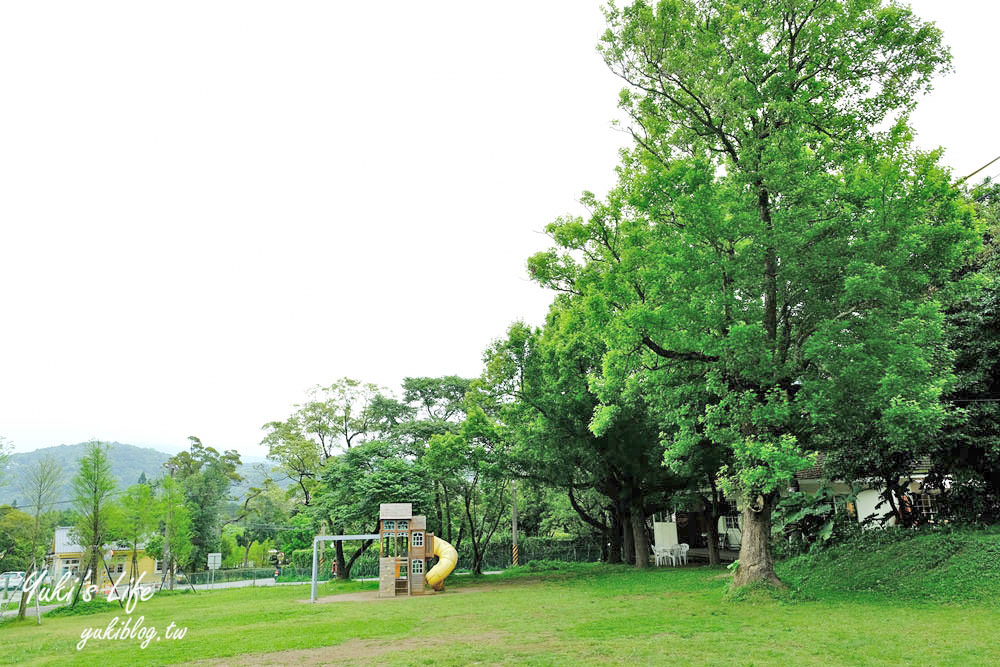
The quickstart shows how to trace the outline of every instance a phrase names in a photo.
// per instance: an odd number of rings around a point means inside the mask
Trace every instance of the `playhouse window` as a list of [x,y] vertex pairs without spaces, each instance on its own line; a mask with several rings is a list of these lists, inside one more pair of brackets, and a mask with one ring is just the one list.
[[928,521],[932,521],[936,518],[937,510],[936,504],[933,497],[929,494],[925,493],[915,494],[915,500],[914,504],[918,512]]
[[383,520],[383,531],[390,531],[395,529],[395,522],[392,520]]
[[417,531],[412,533],[412,543],[414,547],[422,547],[424,544],[424,532]]
[[399,530],[408,530],[408,520],[399,520],[396,524],[396,528]]
[[415,574],[423,574],[424,563],[422,559],[414,559],[412,562],[412,572]]

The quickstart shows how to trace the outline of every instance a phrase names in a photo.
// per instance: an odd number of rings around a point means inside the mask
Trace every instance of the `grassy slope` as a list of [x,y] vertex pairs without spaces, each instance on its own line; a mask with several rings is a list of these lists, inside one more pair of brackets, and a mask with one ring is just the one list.
[[[353,658],[369,663],[460,665],[473,661],[542,664],[618,663],[633,664],[661,663],[756,665],[898,664],[917,657],[922,664],[1000,664],[1000,606],[983,603],[960,605],[913,604],[870,594],[826,600],[728,602],[723,599],[728,582],[720,571],[706,568],[664,568],[641,572],[622,567],[574,565],[566,572],[519,573],[450,583],[450,594],[400,600],[309,605],[299,602],[309,594],[305,586],[232,590],[166,597],[140,604],[134,615],[161,629],[170,621],[190,627],[186,638],[176,642],[162,640],[142,652],[135,641],[92,642],[79,654],[74,648],[83,627],[105,625],[113,614],[46,619],[41,629],[28,623],[0,625],[0,661],[52,664],[159,664],[334,645],[348,646],[352,637],[372,641],[370,646],[390,652]],[[337,664],[346,662],[336,647],[314,659]],[[263,656],[264,661],[297,663],[302,656]],[[333,583],[322,592],[357,590],[359,583],[335,588]]]
[[901,600],[945,602],[995,602],[1000,600],[1000,533],[962,531],[934,533],[899,530],[895,531],[875,531],[851,542],[828,549],[816,554],[791,559],[780,564],[777,569],[782,579],[808,595],[825,599],[846,594],[854,596],[869,594],[892,597]]

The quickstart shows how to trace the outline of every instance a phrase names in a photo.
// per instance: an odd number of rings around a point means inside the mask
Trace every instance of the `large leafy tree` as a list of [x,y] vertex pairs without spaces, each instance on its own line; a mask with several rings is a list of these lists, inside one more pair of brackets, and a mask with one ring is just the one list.
[[603,202],[587,195],[590,219],[561,219],[548,228],[558,248],[533,258],[529,268],[541,283],[581,295],[595,321],[602,322],[608,351],[595,386],[610,404],[596,412],[592,426],[598,434],[614,423],[616,398],[631,391],[646,398],[662,420],[668,464],[678,465],[706,447],[725,451],[722,484],[743,504],[744,534],[734,585],[776,579],[769,544],[771,517],[780,490],[817,447],[834,448],[851,436],[863,434],[872,447],[898,450],[927,439],[944,421],[939,397],[950,381],[938,294],[974,240],[967,208],[934,155],[913,151],[903,119],[918,95],[950,60],[937,29],[896,4],[879,0],[784,0],[768,3],[745,0],[666,0],[653,6],[640,0],[625,8],[610,7],[601,50],[610,67],[628,84],[620,98],[637,145],[624,156],[619,186]]
[[956,384],[948,398],[957,408],[943,438],[938,443],[932,454],[933,472],[930,481],[945,489],[946,513],[957,519],[995,523],[1000,519],[1000,240],[1000,183],[986,182],[971,191],[980,217],[986,227],[986,243],[984,249],[963,270],[963,275],[981,283],[982,289],[957,300],[948,310],[949,343],[956,352]]
[[[322,474],[322,491],[316,495],[316,505],[339,526],[351,533],[378,533],[379,504],[383,503],[410,502],[419,510],[430,506],[430,485],[422,465],[412,460],[398,444],[381,440],[372,440],[356,444],[344,453],[330,459]],[[372,544],[372,540],[365,540],[344,563],[338,563],[338,578],[347,579],[355,562]]]
[[[396,442],[411,455],[420,458],[426,451],[433,436],[445,434],[457,428],[457,424],[465,418],[465,397],[471,385],[471,379],[454,376],[436,377],[408,377],[403,379],[401,404],[404,409],[398,411],[399,416],[386,436]],[[445,472],[429,467],[426,471],[433,489],[434,501],[433,506],[437,533],[458,548],[464,535],[462,515],[452,504],[457,495],[451,476]]]
[[473,561],[470,565],[473,574],[481,574],[486,547],[499,527],[510,506],[510,479],[506,457],[507,444],[495,422],[484,410],[478,400],[469,406],[466,420],[453,432],[432,436],[422,463],[456,492],[463,517],[462,532],[472,545]]
[[230,498],[229,492],[232,485],[243,478],[236,472],[241,460],[237,451],[231,450],[221,453],[192,436],[189,450],[181,452],[169,460],[166,465],[183,489],[190,523],[190,537],[193,550],[190,561],[197,564],[207,562],[207,554],[218,551],[221,539],[222,514],[225,504]]
[[[551,308],[544,327],[536,331],[518,322],[509,328],[507,338],[496,341],[487,352],[484,385],[494,397],[500,423],[504,425],[510,445],[509,459],[519,476],[563,489],[579,518],[600,533],[612,547],[606,555],[610,561],[631,560],[640,568],[648,564],[648,544],[645,519],[655,512],[665,509],[666,501],[682,482],[659,464],[662,457],[657,428],[642,400],[621,400],[615,404],[615,418],[599,436],[588,427],[600,400],[589,385],[589,376],[599,372],[606,349],[597,329],[588,319],[577,298],[561,297]],[[597,511],[584,499],[593,490],[606,499]]]
[[[268,446],[270,459],[278,464],[278,469],[296,483],[296,489],[315,526],[325,525],[332,534],[342,534],[345,529],[336,515],[329,514],[330,503],[317,503],[315,496],[327,493],[321,480],[329,463],[359,444],[390,432],[408,413],[408,408],[390,397],[378,386],[349,378],[342,378],[331,385],[312,387],[305,403],[296,406],[296,410],[287,420],[268,423],[264,427],[266,435],[262,443]],[[346,572],[347,566],[343,543],[338,541],[334,545],[339,572]]]

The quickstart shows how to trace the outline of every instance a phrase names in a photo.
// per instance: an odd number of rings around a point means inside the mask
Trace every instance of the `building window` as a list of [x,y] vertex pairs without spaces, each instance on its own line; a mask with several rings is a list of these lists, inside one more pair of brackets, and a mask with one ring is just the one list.
[[78,573],[79,567],[79,559],[67,559],[62,561],[62,574],[69,573],[75,575]]
[[422,574],[424,567],[424,561],[421,559],[414,559],[412,562],[412,570],[413,574]]
[[408,530],[408,520],[399,520],[396,524],[396,528],[399,530]]
[[739,516],[735,514],[729,514],[724,517],[725,523],[725,527],[727,530],[734,529],[739,530]]
[[125,565],[123,561],[119,561],[113,564],[111,569],[112,573],[116,574],[120,574],[124,573],[125,569]]
[[395,521],[391,520],[383,520],[383,531],[391,531],[395,529]]
[[419,531],[413,533],[412,538],[412,545],[415,547],[422,547],[424,544],[424,533]]
[[154,572],[159,573],[163,572],[162,571],[162,561],[160,560],[155,560],[154,568]]

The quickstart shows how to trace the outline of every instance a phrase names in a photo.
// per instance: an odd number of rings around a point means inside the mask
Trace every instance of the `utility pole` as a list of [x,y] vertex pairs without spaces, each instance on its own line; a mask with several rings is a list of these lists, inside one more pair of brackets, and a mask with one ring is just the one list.
[[[168,569],[164,571],[165,576],[169,569],[169,590],[174,590],[175,581],[174,570],[172,564],[172,556],[170,550],[170,537],[169,528],[172,518],[172,514],[173,508],[168,504],[167,510],[168,514],[165,524],[164,553],[164,558],[162,566]],[[165,462],[164,466],[169,472],[171,478],[173,479],[176,466]]]
[[517,505],[516,484],[516,480],[512,482],[512,498],[513,502],[512,511],[512,565],[517,566],[519,562],[518,546],[517,539],[518,528],[517,523]]

